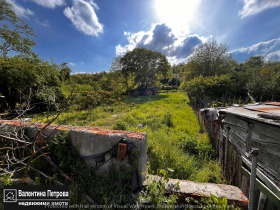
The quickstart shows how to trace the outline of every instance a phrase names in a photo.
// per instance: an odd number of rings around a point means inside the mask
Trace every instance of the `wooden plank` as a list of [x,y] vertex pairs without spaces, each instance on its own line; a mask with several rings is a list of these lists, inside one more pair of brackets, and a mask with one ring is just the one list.
[[238,136],[239,139],[245,143],[246,141],[247,134],[247,130],[243,128],[237,127],[239,126],[231,125],[230,126],[231,132],[235,134],[234,135]]
[[[234,145],[238,152],[238,153],[243,154],[247,153],[246,152],[246,148],[245,150],[246,146],[245,141],[243,140],[238,136],[231,130],[230,129],[229,138],[229,142]],[[224,135],[226,135],[226,132],[224,132]]]
[[241,128],[248,130],[249,129],[248,122],[241,118],[240,118],[228,113],[226,113],[225,116],[224,120],[223,118],[223,123],[228,123],[226,124],[234,125]]
[[[257,176],[273,193],[280,197],[280,189],[265,175],[257,168],[256,173]],[[251,168],[251,163],[246,157],[242,156],[241,155],[242,161],[242,162],[250,168]]]
[[274,138],[276,137],[272,138],[270,136],[266,135],[264,135],[260,133],[254,129],[252,131],[252,140],[265,144],[271,144],[271,146],[280,146],[280,139]]
[[224,140],[223,132],[220,132],[219,144],[218,142],[219,146],[219,162],[222,166],[222,162],[223,150],[223,138]]
[[253,124],[252,131],[261,134],[270,138],[273,139],[277,140],[277,142],[280,141],[280,127],[278,126],[273,125],[265,123],[257,122],[259,121],[255,121],[249,120],[252,121],[254,125]]
[[226,171],[228,159],[229,142],[230,134],[230,127],[228,126],[226,126],[226,134],[227,132],[226,136],[225,149],[225,154],[224,167],[224,171]]
[[234,138],[234,133],[233,136],[230,132],[230,136],[229,140],[230,144],[234,147],[238,154],[241,155],[245,156],[246,151],[245,148],[246,146],[244,142],[242,145],[242,141],[240,141],[236,139],[237,137]]
[[[273,204],[279,208],[280,208],[280,197],[279,197],[265,185],[257,178],[256,179],[255,186],[270,200]],[[250,177],[251,173],[246,169],[242,166],[241,167],[241,171],[246,177]]]
[[248,154],[251,150],[251,146],[252,134],[252,125],[250,122],[247,135],[246,140],[246,151]]

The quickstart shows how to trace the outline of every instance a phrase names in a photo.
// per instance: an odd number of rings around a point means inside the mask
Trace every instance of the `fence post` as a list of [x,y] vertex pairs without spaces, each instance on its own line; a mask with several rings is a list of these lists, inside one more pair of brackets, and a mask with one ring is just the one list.
[[224,168],[224,172],[226,172],[227,165],[228,155],[229,141],[230,126],[226,126],[227,132],[226,136],[225,151],[225,157]]
[[257,148],[252,148],[251,154],[252,156],[252,165],[251,170],[250,183],[249,200],[249,208],[247,209],[252,210],[253,210],[254,196],[255,183],[256,177],[257,160],[257,158],[259,154],[259,149]]

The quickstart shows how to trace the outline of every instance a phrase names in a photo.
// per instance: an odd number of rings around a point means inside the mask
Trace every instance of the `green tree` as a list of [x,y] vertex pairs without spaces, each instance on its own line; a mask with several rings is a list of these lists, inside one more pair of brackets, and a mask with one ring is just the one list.
[[12,5],[8,3],[4,0],[1,0],[0,3],[0,52],[3,57],[7,57],[10,53],[15,53],[23,55],[29,55],[33,54],[31,48],[37,44],[30,38],[35,36],[32,29],[22,20],[16,15],[12,8]]
[[200,75],[205,76],[209,76],[220,75],[225,74],[233,70],[237,65],[237,63],[227,51],[228,47],[226,44],[219,44],[214,40],[207,42],[196,48],[189,60],[188,66],[187,66],[189,73],[188,71],[188,75],[191,79]]
[[135,85],[140,86],[144,88],[152,88],[160,85],[160,80],[168,76],[168,72],[170,71],[170,66],[165,55],[164,55],[159,52],[145,49],[146,48],[137,48],[132,51],[126,53],[120,60],[122,67],[122,71],[123,75],[127,78],[130,76],[135,76]]
[[263,66],[265,64],[264,59],[264,57],[262,56],[252,56],[248,58],[244,63],[244,67],[248,69],[249,68],[257,68]]
[[72,72],[71,68],[68,67],[66,62],[63,63],[57,66],[55,63],[54,65],[59,71],[60,75],[59,77],[61,81],[69,80],[70,78],[71,72]]
[[51,101],[56,103],[63,98],[61,91],[60,73],[56,67],[48,62],[35,57],[30,58],[26,57],[21,58],[16,56],[14,57],[0,58],[0,93],[4,95],[10,107],[13,108],[15,107],[16,103],[20,103],[21,98],[21,94],[26,95],[31,94],[32,103],[36,103],[41,105],[37,105],[38,109],[44,107],[46,101]]

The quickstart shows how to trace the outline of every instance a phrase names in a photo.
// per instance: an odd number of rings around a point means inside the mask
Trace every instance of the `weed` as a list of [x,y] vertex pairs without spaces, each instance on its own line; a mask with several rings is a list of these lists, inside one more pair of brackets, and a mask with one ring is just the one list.
[[[177,202],[178,197],[176,194],[166,195],[165,188],[165,186],[169,179],[168,172],[162,169],[158,172],[159,177],[158,175],[159,180],[154,180],[150,179],[149,182],[150,182],[145,189],[140,192],[140,205],[145,208],[145,205],[152,206],[157,209],[166,209],[165,205],[166,206],[174,206]],[[179,181],[173,188],[175,189],[173,190],[178,190],[179,186]]]
[[[155,96],[144,96],[136,97],[122,96],[122,101],[118,101],[113,105],[106,105],[93,109],[89,109],[85,111],[74,111],[61,114],[61,119],[55,123],[61,123],[75,125],[84,125],[106,129],[114,129],[137,130],[148,133],[147,151],[151,165],[151,169],[156,172],[158,168],[166,170],[169,168],[173,168],[172,178],[187,179],[206,182],[224,183],[219,165],[217,161],[213,161],[214,155],[208,135],[205,133],[200,133],[200,126],[197,116],[191,107],[189,99],[185,93],[179,92],[172,92],[170,93],[161,93]],[[43,116],[36,116],[33,121],[42,121]],[[142,128],[137,127],[138,124],[143,124]],[[118,118],[111,117],[116,114]],[[207,175],[203,179],[203,174]]]
[[126,130],[127,128],[127,127],[126,123],[122,122],[123,121],[118,121],[114,127],[112,128],[115,130]]

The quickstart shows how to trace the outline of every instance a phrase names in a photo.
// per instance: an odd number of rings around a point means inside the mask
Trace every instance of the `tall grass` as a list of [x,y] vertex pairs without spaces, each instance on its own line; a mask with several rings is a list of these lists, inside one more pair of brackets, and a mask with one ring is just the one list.
[[[173,169],[172,178],[187,179],[202,182],[206,182],[223,183],[224,181],[219,164],[213,157],[213,153],[208,135],[205,133],[199,133],[200,129],[199,122],[189,103],[189,100],[186,94],[181,92],[163,93],[156,96],[124,97],[122,101],[114,105],[99,107],[94,109],[82,111],[70,111],[62,114],[56,123],[96,127],[107,129],[111,129],[116,128],[120,125],[124,126],[128,130],[147,132],[148,136],[148,155],[151,167],[150,173],[156,174],[157,170],[162,169]],[[33,121],[46,121],[45,116],[36,116]],[[138,128],[139,123],[143,125],[143,128]]]

